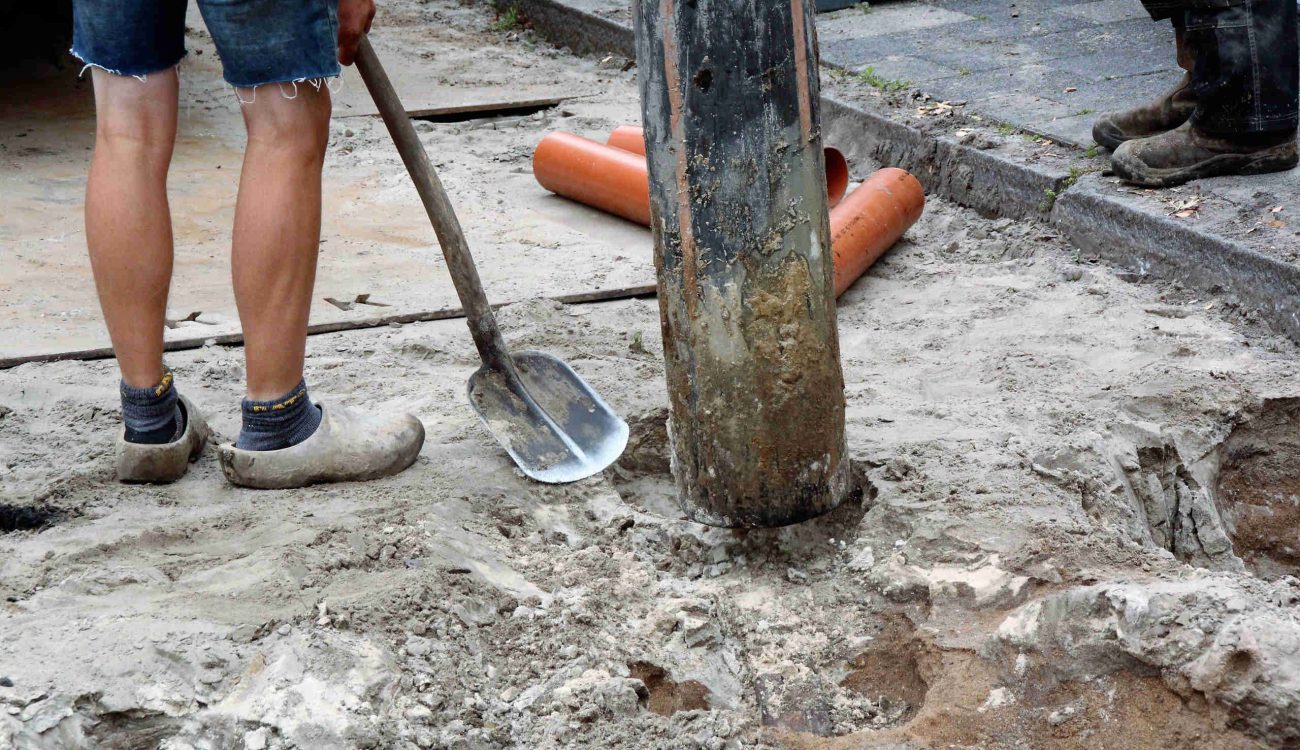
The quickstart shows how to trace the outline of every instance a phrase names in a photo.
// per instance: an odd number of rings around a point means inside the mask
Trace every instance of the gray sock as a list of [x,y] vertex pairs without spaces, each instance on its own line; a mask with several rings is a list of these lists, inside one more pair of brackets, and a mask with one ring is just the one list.
[[162,444],[174,442],[184,433],[184,418],[175,387],[173,373],[168,369],[164,369],[164,374],[159,383],[151,387],[137,388],[127,385],[124,381],[120,383],[120,393],[126,441],[139,444]]
[[322,414],[319,407],[310,400],[305,381],[300,381],[299,385],[283,396],[267,401],[254,401],[246,399],[242,401],[242,428],[236,444],[239,449],[259,451],[276,450],[293,446],[305,440],[313,434],[321,422]]

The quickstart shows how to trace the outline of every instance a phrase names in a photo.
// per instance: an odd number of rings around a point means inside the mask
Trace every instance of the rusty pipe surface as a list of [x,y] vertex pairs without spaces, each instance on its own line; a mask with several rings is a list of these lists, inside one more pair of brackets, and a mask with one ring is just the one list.
[[637,67],[645,137],[670,421],[670,444],[681,507],[693,521],[722,526],[767,527],[800,522],[834,509],[850,494],[852,482],[845,441],[843,376],[840,366],[824,163],[818,113],[820,99],[812,0],[638,0],[635,5]]
[[[828,205],[833,208],[844,197],[849,181],[849,170],[846,158],[841,151],[827,145],[823,150],[827,183],[827,195]],[[642,127],[634,125],[621,125],[614,129],[607,139],[606,144],[613,147],[643,155],[645,154],[644,132]]]

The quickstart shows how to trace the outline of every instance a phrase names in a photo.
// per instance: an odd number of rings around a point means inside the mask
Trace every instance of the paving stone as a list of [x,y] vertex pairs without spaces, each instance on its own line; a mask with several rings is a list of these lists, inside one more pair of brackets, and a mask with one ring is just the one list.
[[1175,56],[1172,27],[1166,22],[1154,22],[1148,19],[1140,19],[1105,25],[1083,24],[1051,34],[1031,35],[1026,34],[1023,39],[1025,44],[1046,58],[1056,60],[1086,54],[1110,55],[1118,61],[1135,50],[1166,50],[1171,59]]
[[1040,120],[1034,120],[1024,124],[1028,129],[1048,136],[1054,140],[1072,144],[1085,148],[1093,144],[1091,130],[1098,116],[1095,112],[1077,115]]
[[1181,69],[1177,69],[1171,46],[1167,49],[1145,48],[1139,47],[1126,50],[1126,54],[1120,56],[1113,51],[1092,53],[1057,59],[1052,62],[1053,66],[1063,71],[1078,76],[1080,80],[1099,81],[1119,77],[1176,71],[1181,75]]
[[[1030,122],[1056,119],[1076,115],[1077,111],[1062,103],[1045,97],[1019,93],[995,94],[983,98],[967,100],[970,107],[977,112],[984,113],[998,120],[1016,125],[1025,125]],[[950,95],[943,98],[954,100],[954,96]]]
[[1150,20],[1150,17],[1142,5],[1134,0],[1100,0],[1093,2],[1074,4],[1053,8],[1054,12],[1093,22],[1099,24],[1105,24],[1134,19]]
[[1023,95],[1044,97],[1069,106],[1071,95],[1064,92],[1068,88],[1075,87],[1079,82],[1078,77],[1043,63],[1030,63],[981,72],[980,76],[972,76],[970,80],[949,82],[953,85],[960,86],[965,94],[960,97],[973,101],[1000,95]]
[[817,21],[818,32],[823,38],[844,36],[848,38],[862,38],[873,36],[891,35],[951,24],[973,21],[972,17],[966,14],[922,4],[869,6],[869,12],[856,8],[820,15]]

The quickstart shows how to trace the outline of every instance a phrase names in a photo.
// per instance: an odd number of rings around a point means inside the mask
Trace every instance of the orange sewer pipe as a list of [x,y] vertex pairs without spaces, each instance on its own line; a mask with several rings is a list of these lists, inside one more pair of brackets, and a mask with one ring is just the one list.
[[[840,150],[832,147],[825,147],[824,152],[828,199],[828,207],[835,207],[845,194],[849,181],[849,172],[846,158]],[[642,126],[630,125],[623,125],[616,128],[607,139],[607,145],[644,156],[646,152]]]
[[835,296],[839,297],[879,259],[921,217],[925,200],[923,187],[915,177],[903,169],[887,167],[874,172],[829,213],[830,230],[834,261],[834,280]]
[[546,135],[536,148],[533,159],[534,176],[543,187],[555,193],[646,226],[650,226],[650,208],[648,174],[645,157],[593,141],[570,133],[557,131]]
[[[648,173],[643,156],[565,132],[554,132],[544,137],[534,153],[533,170],[539,184],[552,192],[646,226],[650,224]],[[872,174],[830,211],[830,226],[834,264],[834,286],[837,298],[884,254],[920,216],[924,206],[924,191],[914,176],[902,169],[884,168]]]

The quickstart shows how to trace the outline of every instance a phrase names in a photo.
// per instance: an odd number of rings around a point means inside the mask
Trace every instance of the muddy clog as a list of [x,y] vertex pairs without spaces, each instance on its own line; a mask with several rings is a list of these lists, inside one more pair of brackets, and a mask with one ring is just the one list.
[[405,413],[394,416],[365,414],[339,406],[320,404],[322,419],[319,427],[311,436],[299,444],[279,450],[255,451],[240,449],[231,444],[224,444],[217,448],[225,477],[233,484],[257,489],[278,489],[302,487],[318,483],[367,480],[397,474],[410,466],[416,459],[423,445],[425,433],[423,425],[415,416]]
[[186,424],[185,430],[177,440],[163,444],[145,444],[129,442],[125,439],[125,428],[118,439],[116,451],[116,470],[118,479],[123,482],[136,483],[169,483],[177,480],[185,474],[190,463],[195,462],[203,450],[210,435],[210,430],[201,413],[183,394],[179,399],[185,414]]

